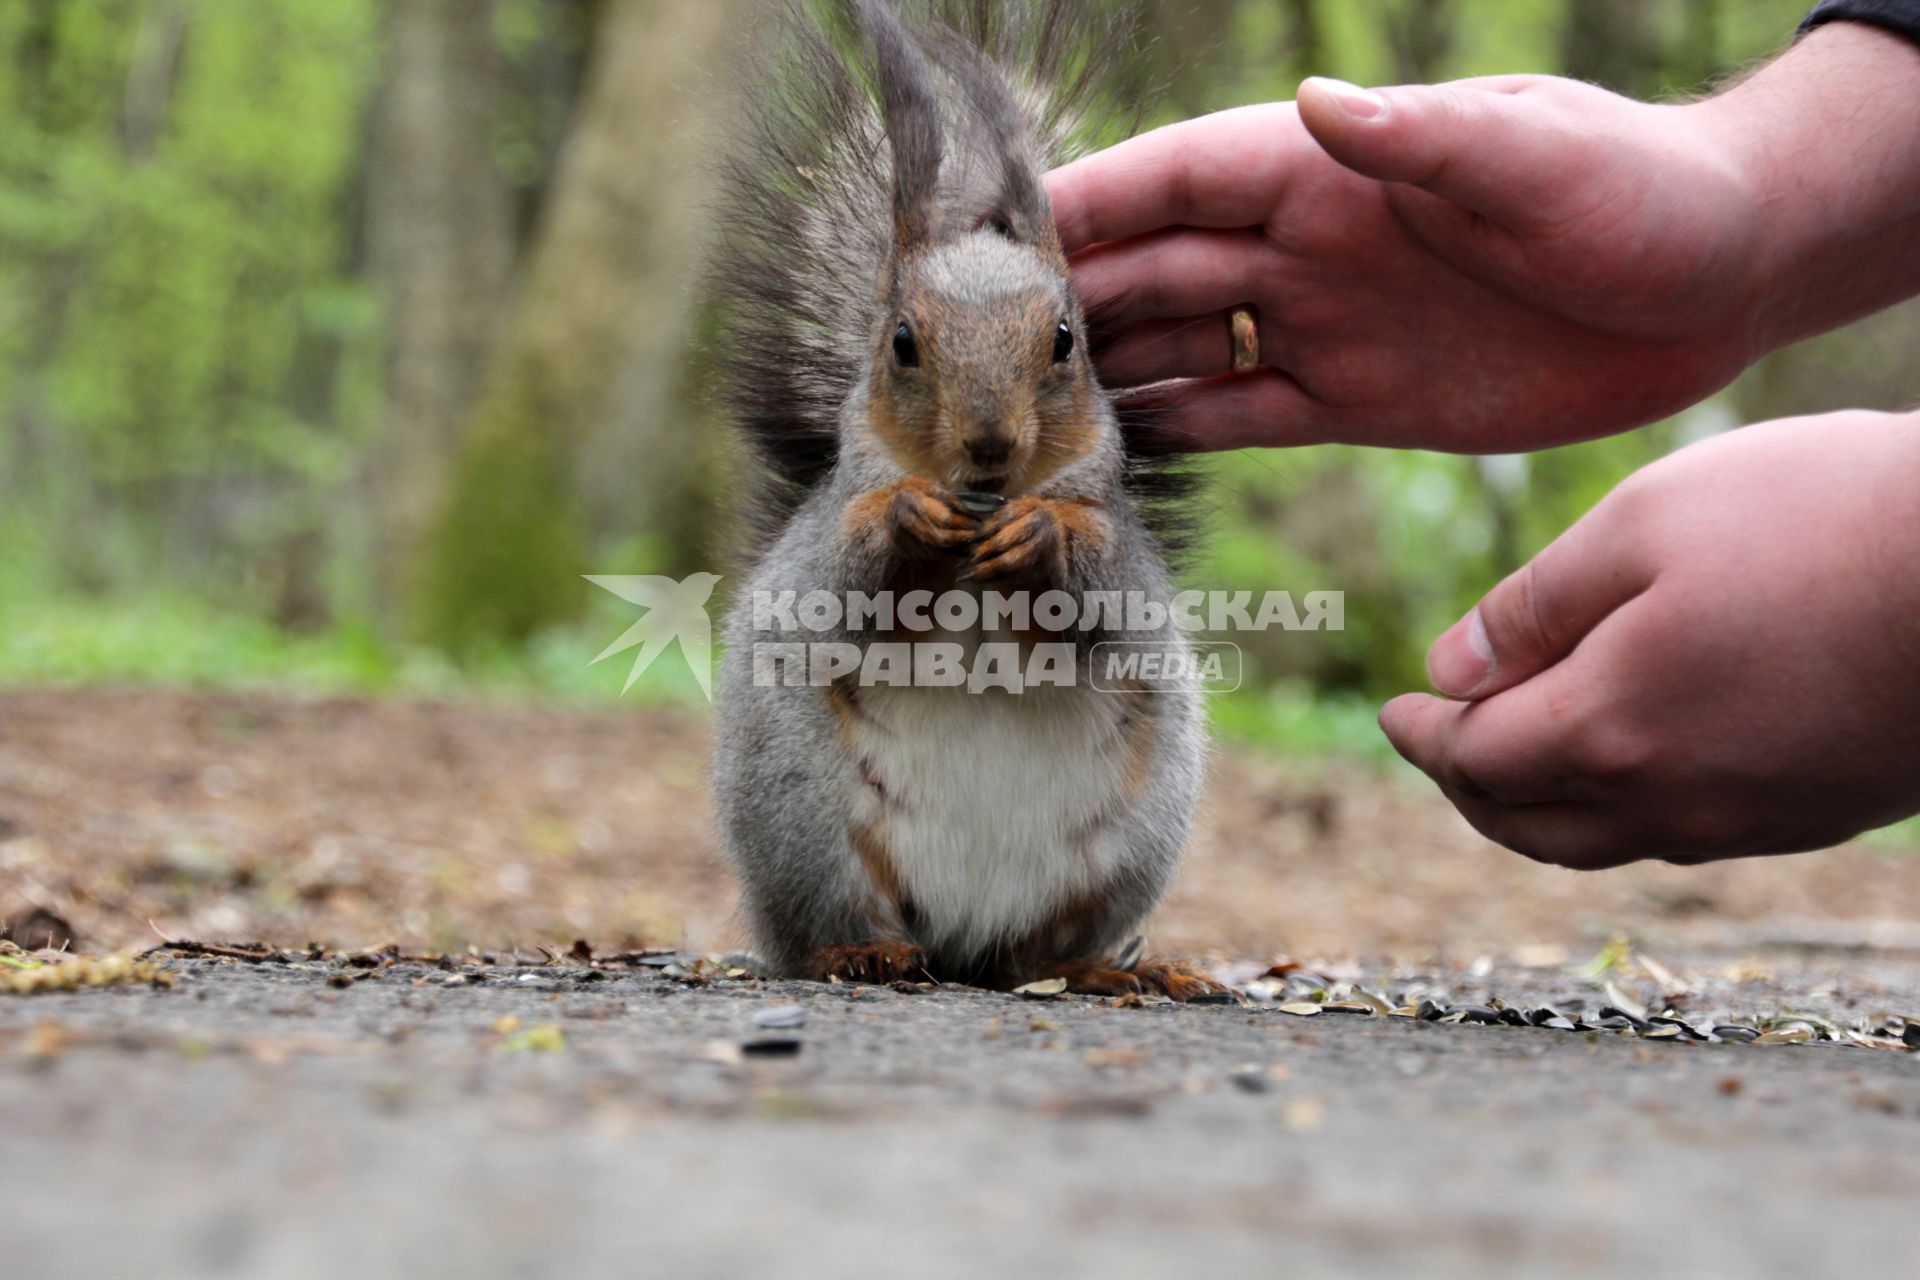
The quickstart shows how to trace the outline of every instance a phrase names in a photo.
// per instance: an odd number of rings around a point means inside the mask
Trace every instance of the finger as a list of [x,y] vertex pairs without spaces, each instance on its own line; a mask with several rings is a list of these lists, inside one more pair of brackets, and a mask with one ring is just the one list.
[[1277,260],[1273,246],[1260,231],[1183,229],[1103,245],[1078,256],[1071,265],[1075,290],[1091,312],[1106,312],[1102,319],[1132,322],[1166,318],[1189,317],[1255,301]]
[[1587,804],[1567,802],[1530,805],[1508,805],[1474,796],[1442,791],[1457,810],[1483,837],[1535,861],[1577,870],[1602,870],[1641,859],[1636,842],[1618,818]]
[[1565,756],[1548,738],[1555,722],[1528,722],[1525,708],[1498,699],[1479,704],[1452,702],[1422,694],[1405,694],[1388,702],[1381,711],[1378,723],[1396,750],[1445,791],[1508,804],[1537,804],[1570,799],[1571,771],[1561,763]]
[[1524,683],[1569,655],[1587,634],[1653,584],[1654,568],[1612,516],[1616,508],[1604,503],[1502,582],[1432,644],[1427,657],[1428,676],[1436,689],[1452,698],[1484,699]]
[[[1134,325],[1108,339],[1095,358],[1102,384],[1109,388],[1139,386],[1174,379],[1210,378],[1230,373],[1233,353],[1228,311],[1174,320],[1157,320]],[[1260,330],[1261,362],[1272,367],[1284,367],[1270,330]]]
[[1246,374],[1165,383],[1115,396],[1115,405],[1135,433],[1135,440],[1145,450],[1173,453],[1206,452],[1253,447],[1284,447],[1325,442],[1324,425],[1328,410],[1280,369],[1262,368]]
[[1511,228],[1551,224],[1568,194],[1569,176],[1585,172],[1589,156],[1606,141],[1557,103],[1547,103],[1534,91],[1543,81],[1526,77],[1505,77],[1489,81],[1370,90],[1316,76],[1301,83],[1298,100],[1301,121],[1325,151],[1343,165],[1369,177],[1413,185]]
[[1053,171],[1045,178],[1062,244],[1069,254],[1094,243],[1130,237],[1174,226],[1227,228],[1253,226],[1262,222],[1279,201],[1285,177],[1315,145],[1300,128],[1292,103],[1277,103],[1237,108],[1153,130]]

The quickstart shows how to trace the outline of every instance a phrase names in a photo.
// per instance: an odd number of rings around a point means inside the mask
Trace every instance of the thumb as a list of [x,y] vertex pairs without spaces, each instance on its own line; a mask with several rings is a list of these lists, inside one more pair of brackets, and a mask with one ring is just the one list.
[[1524,225],[1541,218],[1589,169],[1583,132],[1544,94],[1522,92],[1545,83],[1541,77],[1513,77],[1430,86],[1403,86],[1374,90],[1315,76],[1302,82],[1296,98],[1301,120],[1319,145],[1339,164],[1371,178],[1417,186],[1438,197],[1508,225]]
[[1591,630],[1651,585],[1652,573],[1585,523],[1577,526],[1499,584],[1432,644],[1427,657],[1428,676],[1438,692],[1455,699],[1482,700],[1530,679],[1567,656]]

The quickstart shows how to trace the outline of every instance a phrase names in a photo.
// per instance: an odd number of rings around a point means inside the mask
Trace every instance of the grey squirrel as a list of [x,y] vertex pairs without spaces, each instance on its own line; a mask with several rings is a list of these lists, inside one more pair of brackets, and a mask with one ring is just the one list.
[[[1097,689],[1089,679],[1012,690],[862,681],[849,672],[792,684],[755,655],[771,641],[849,646],[871,657],[880,643],[930,638],[845,615],[770,634],[753,601],[809,593],[1004,592],[1131,593],[1165,606],[1172,594],[1154,471],[1094,376],[1087,331],[1040,175],[1066,158],[1123,81],[1130,28],[1121,6],[1100,2],[919,4],[911,25],[884,0],[852,0],[823,26],[790,9],[777,65],[755,71],[741,137],[728,157],[715,258],[729,410],[773,478],[755,504],[768,527],[762,552],[730,616],[720,680],[715,776],[718,810],[758,947],[779,975],[870,982],[925,977],[1004,988],[1057,976],[1084,993],[1159,992],[1185,999],[1221,989],[1196,968],[1141,958],[1129,939],[1157,902],[1180,856],[1205,767],[1205,719],[1195,678],[1177,671]],[[939,635],[974,655],[986,644],[1067,642],[1083,662],[1104,638],[1183,649],[1171,620],[1119,633],[1094,616],[1063,637],[993,619]]]

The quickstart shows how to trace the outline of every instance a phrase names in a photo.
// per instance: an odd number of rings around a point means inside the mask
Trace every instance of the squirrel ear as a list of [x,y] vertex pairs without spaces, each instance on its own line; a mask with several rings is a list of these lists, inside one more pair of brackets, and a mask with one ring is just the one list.
[[923,55],[886,0],[857,0],[856,13],[873,51],[884,126],[890,144],[893,166],[894,271],[907,255],[930,244],[936,232],[936,196],[944,146],[938,102]]
[[979,153],[996,158],[1000,166],[999,180],[979,225],[991,225],[1017,242],[1030,245],[1057,262],[1065,271],[1065,256],[1053,218],[1051,206],[1033,156],[1029,125],[1008,83],[1006,72],[983,50],[949,29],[929,32],[929,47],[964,95],[968,109],[969,141]]
[[1052,214],[1050,202],[1043,185],[1017,154],[1008,151],[1002,189],[986,221],[1017,242],[1032,246],[1065,270],[1066,258]]

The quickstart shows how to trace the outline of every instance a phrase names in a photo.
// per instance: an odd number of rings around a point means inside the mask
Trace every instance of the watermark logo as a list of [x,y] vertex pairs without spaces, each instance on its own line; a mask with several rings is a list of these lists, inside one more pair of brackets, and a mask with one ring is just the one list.
[[1238,689],[1243,677],[1241,648],[1233,642],[1171,644],[1161,641],[1103,641],[1093,645],[1089,655],[1088,680],[1092,688],[1109,692],[1167,692],[1174,688],[1193,686],[1218,694]]
[[638,678],[678,639],[684,657],[708,701],[712,700],[712,627],[706,605],[721,576],[699,571],[682,580],[656,575],[584,575],[587,580],[626,601],[644,608],[642,616],[592,660],[594,664],[629,649],[639,646],[622,692],[628,692]]

